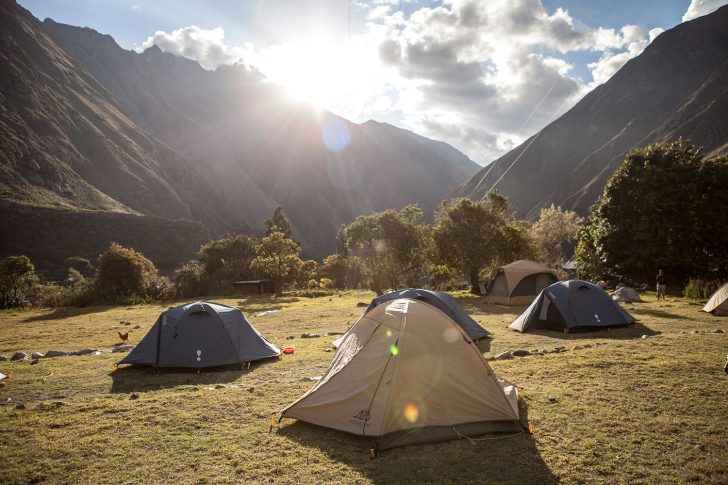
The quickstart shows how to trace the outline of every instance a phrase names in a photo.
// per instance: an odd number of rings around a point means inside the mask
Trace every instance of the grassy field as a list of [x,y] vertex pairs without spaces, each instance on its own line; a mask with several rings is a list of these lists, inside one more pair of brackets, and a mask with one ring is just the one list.
[[[728,319],[702,313],[696,304],[678,298],[624,305],[640,322],[630,328],[574,335],[545,332],[521,335],[505,328],[523,308],[485,305],[480,298],[458,293],[459,303],[495,337],[484,348],[488,357],[505,350],[566,347],[568,352],[490,362],[496,372],[525,389],[525,401],[536,432],[531,436],[500,437],[474,442],[464,440],[387,450],[372,461],[366,439],[289,420],[269,434],[270,417],[313,385],[303,379],[323,374],[333,353],[327,350],[333,337],[300,339],[301,333],[343,332],[361,311],[356,302],[368,302],[374,295],[366,292],[347,292],[317,299],[258,297],[215,300],[240,307],[247,316],[270,308],[283,311],[250,320],[276,345],[295,344],[296,354],[241,370],[154,373],[141,368],[111,368],[124,355],[108,353],[118,341],[117,330],[130,331],[130,343],[138,343],[167,305],[154,305],[0,312],[0,353],[99,348],[101,355],[59,357],[30,362],[0,362],[0,371],[12,376],[0,390],[0,483],[97,482],[194,483],[198,482],[367,483],[557,483],[728,483],[728,376],[721,370],[728,348],[728,334],[712,333],[717,327],[728,331]],[[570,350],[589,343],[593,347]]]

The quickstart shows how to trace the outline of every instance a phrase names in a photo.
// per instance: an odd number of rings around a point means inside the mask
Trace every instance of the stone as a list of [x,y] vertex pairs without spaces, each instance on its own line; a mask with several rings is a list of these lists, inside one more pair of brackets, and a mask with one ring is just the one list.
[[4,387],[6,386],[6,382],[2,381],[0,381],[0,388]]
[[713,331],[713,333],[721,334],[726,332],[725,331],[719,328],[718,328]]
[[189,388],[189,391],[197,391],[201,390],[197,387],[193,387]]
[[549,353],[550,352],[546,349],[541,349],[540,348],[539,353],[544,355]]
[[9,359],[4,355],[0,354],[0,361],[6,361]]
[[112,353],[119,353],[128,352],[132,350],[135,346],[136,345],[129,344],[125,345],[118,345],[116,346],[112,349]]
[[295,336],[288,336],[287,335],[286,340],[291,340],[295,339]]
[[356,306],[359,307],[367,307],[368,305],[367,303],[363,302],[358,302]]
[[215,389],[224,389],[228,386],[226,386],[222,384],[217,384],[215,387]]
[[26,405],[24,403],[20,403],[15,406],[16,411],[17,410],[23,410],[27,409]]
[[566,348],[565,346],[556,346],[554,350],[559,351],[559,352],[567,349]]
[[640,337],[643,339],[647,339],[648,337],[648,335],[644,334]]
[[48,350],[45,355],[45,358],[50,358],[57,357],[66,356],[70,355],[69,352],[64,351],[52,350]]
[[540,352],[539,349],[532,349],[531,351],[530,349],[530,354],[538,354]]
[[593,347],[592,344],[587,344],[589,343],[583,345],[584,350],[585,349],[589,349]]
[[252,387],[248,387],[247,390],[246,388],[247,392],[251,393],[254,392],[255,388],[251,386]]
[[583,349],[583,347],[578,345],[576,345],[572,347],[572,350],[579,350]]
[[132,328],[136,329],[140,329],[142,327],[139,325],[137,325]]
[[323,351],[328,353],[333,351],[333,349],[329,348],[327,348]]
[[15,352],[10,358],[11,361],[27,360],[28,356],[25,352]]
[[316,382],[321,379],[321,376],[315,376],[313,377],[304,377],[299,380],[301,382]]
[[696,451],[704,451],[705,449],[705,445],[701,444],[697,444],[693,446]]
[[93,354],[97,352],[97,349],[85,348],[71,353],[70,355],[78,356],[87,355]]
[[35,358],[31,360],[30,365],[35,365],[39,363],[39,359],[37,358]]
[[699,334],[701,332],[699,330],[695,330],[694,332],[695,334]]
[[496,355],[495,358],[497,360],[503,360],[510,359],[513,357],[510,351],[505,351],[500,354]]
[[521,349],[516,349],[518,350],[514,350],[512,353],[513,356],[521,357],[529,355],[529,351]]
[[301,338],[317,338],[321,336],[319,334],[311,333],[306,332],[301,335]]
[[36,360],[44,357],[44,354],[37,352],[33,352],[31,356],[32,359],[36,359]]
[[556,397],[550,395],[549,394],[548,399],[550,403],[554,403],[558,401],[557,400]]
[[129,400],[136,400],[140,397],[138,393],[132,393],[129,398]]

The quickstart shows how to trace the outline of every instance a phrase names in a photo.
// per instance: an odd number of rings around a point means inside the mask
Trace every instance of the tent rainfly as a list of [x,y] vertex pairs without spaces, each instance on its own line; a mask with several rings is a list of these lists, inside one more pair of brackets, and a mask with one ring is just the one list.
[[569,280],[555,283],[544,289],[528,308],[508,327],[521,332],[538,329],[547,329],[568,331],[575,328],[597,328],[632,324],[636,321],[630,314],[613,301],[607,293],[598,286],[591,283],[579,280]]
[[[398,299],[403,298],[413,299],[425,302],[437,308],[458,324],[468,335],[473,340],[489,337],[490,333],[482,327],[466,313],[458,303],[449,294],[431,290],[410,288],[404,290],[396,291],[374,298],[362,314],[366,314],[381,304]],[[331,343],[334,347],[338,348],[346,335],[346,333]]]
[[717,316],[723,316],[728,315],[728,282],[722,286],[713,294],[704,307],[703,311],[712,313]]
[[539,293],[542,289],[557,281],[553,271],[544,265],[530,260],[519,260],[501,267],[496,276],[485,289],[481,288],[481,292],[485,295],[485,301],[488,303],[508,305],[521,305],[530,303]]
[[282,411],[280,419],[293,418],[373,439],[377,450],[419,443],[452,439],[490,432],[520,430],[516,387],[495,375],[463,328],[442,311],[422,301],[411,299],[397,299],[377,306],[360,317],[347,334],[324,375],[312,389]]
[[173,308],[162,313],[152,328],[137,346],[122,360],[119,364],[141,364],[156,367],[184,367],[201,368],[243,363],[278,356],[280,353],[279,349],[266,340],[247,320],[239,309],[216,303],[204,302],[197,302]]
[[626,286],[618,287],[614,292],[610,293],[613,300],[619,302],[643,302],[638,292],[634,288]]

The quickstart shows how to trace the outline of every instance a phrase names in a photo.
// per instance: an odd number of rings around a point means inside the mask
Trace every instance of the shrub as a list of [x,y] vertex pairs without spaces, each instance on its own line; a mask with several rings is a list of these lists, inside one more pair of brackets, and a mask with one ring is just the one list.
[[687,298],[704,300],[709,298],[720,286],[719,280],[707,280],[696,278],[690,278],[683,291],[683,295]]
[[178,297],[185,298],[207,294],[207,286],[203,272],[203,268],[198,261],[193,260],[185,263],[180,267],[175,270],[173,277],[175,292]]
[[0,308],[22,306],[26,303],[22,296],[37,284],[38,279],[35,272],[35,268],[30,259],[26,256],[9,256],[0,261]]
[[128,296],[135,295],[144,296],[150,285],[158,279],[157,270],[153,263],[141,254],[133,249],[123,247],[117,243],[112,243],[104,253],[100,255],[97,261],[96,284],[101,291],[113,299],[119,296]]

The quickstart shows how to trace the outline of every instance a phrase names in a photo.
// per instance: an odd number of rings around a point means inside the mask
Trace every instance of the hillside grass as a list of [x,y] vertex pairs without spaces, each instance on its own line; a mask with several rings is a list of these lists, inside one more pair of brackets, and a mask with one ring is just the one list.
[[[728,331],[728,320],[703,313],[695,302],[674,298],[658,303],[649,295],[646,302],[624,305],[640,321],[632,327],[592,333],[566,335],[553,332],[522,334],[507,330],[506,326],[525,308],[487,305],[480,298],[461,293],[456,295],[464,308],[494,336],[482,346],[489,357],[505,350],[566,347],[568,352],[490,362],[496,373],[524,388],[528,414],[535,427],[535,435],[491,436],[479,441],[463,440],[386,450],[371,460],[368,440],[288,419],[270,433],[270,417],[313,385],[301,379],[322,375],[334,353],[328,350],[333,337],[300,339],[301,333],[343,332],[362,311],[357,302],[369,302],[373,294],[366,292],[343,292],[338,295],[314,299],[290,297],[251,297],[215,300],[241,308],[247,316],[272,308],[283,311],[249,320],[277,346],[295,345],[295,354],[242,369],[234,368],[199,372],[156,372],[138,367],[111,368],[124,354],[107,353],[119,341],[116,331],[130,331],[130,343],[140,341],[167,305],[151,305],[0,312],[0,351],[7,356],[14,351],[76,350],[87,346],[105,351],[100,355],[43,359],[36,365],[24,362],[0,362],[0,372],[11,375],[0,393],[0,483],[57,482],[96,482],[193,483],[208,482],[361,483],[728,483],[728,460],[726,423],[728,376],[721,371],[728,347],[728,334],[712,333],[717,327]],[[570,350],[591,343],[593,348]]]

